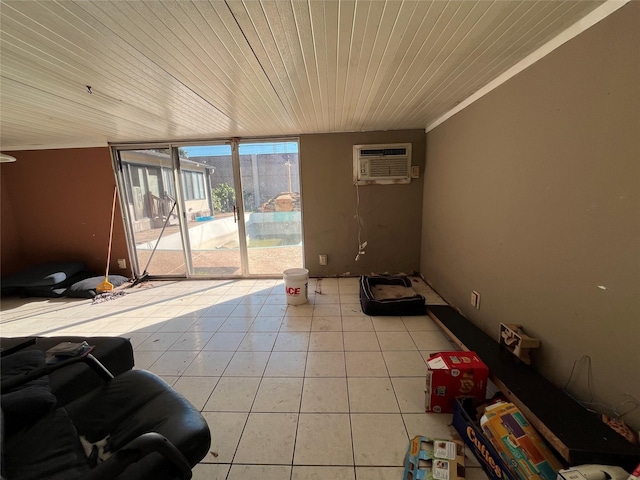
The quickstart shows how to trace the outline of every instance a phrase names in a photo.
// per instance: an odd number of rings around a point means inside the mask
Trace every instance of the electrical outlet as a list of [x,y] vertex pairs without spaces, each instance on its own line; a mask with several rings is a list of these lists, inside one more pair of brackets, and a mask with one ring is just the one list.
[[471,294],[471,304],[474,308],[479,309],[480,309],[480,301],[481,297],[480,293],[474,290]]
[[412,166],[411,169],[411,177],[414,178],[419,178],[419,166]]
[[126,259],[118,259],[118,265],[120,269],[126,269]]
[[319,265],[324,266],[326,266],[328,263],[328,258],[326,254],[320,254],[319,257]]

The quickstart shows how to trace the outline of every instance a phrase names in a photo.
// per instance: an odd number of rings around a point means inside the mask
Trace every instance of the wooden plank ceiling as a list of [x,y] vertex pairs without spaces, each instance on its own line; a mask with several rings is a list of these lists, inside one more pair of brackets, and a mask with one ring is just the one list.
[[51,1],[3,0],[0,6],[0,145],[3,150],[105,145],[109,142],[208,139],[236,136],[279,136],[312,133],[424,128],[533,51],[599,6],[603,1],[572,0],[532,1],[403,1],[303,0],[219,1]]

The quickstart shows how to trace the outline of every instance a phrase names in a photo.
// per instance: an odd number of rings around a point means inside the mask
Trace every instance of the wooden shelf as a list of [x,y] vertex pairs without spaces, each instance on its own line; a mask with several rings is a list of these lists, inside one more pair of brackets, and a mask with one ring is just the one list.
[[542,376],[532,367],[521,362],[516,357],[450,306],[428,306],[428,314],[461,349],[475,351],[489,368],[491,380],[498,386],[505,396],[519,408],[531,423],[569,465],[593,464],[618,465],[630,471],[640,462],[640,447],[629,442],[602,422],[600,416],[587,410]]

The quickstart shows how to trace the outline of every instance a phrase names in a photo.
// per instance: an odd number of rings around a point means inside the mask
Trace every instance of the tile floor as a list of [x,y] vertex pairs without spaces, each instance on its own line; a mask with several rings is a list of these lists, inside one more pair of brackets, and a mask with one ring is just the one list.
[[[136,367],[157,373],[199,408],[211,427],[212,441],[209,455],[194,469],[194,479],[272,479],[401,480],[403,460],[409,439],[416,435],[447,438],[454,434],[449,414],[424,414],[425,359],[430,353],[455,348],[428,317],[370,317],[362,313],[359,302],[357,278],[326,278],[309,280],[309,302],[303,305],[287,305],[282,280],[246,280],[152,281],[127,290],[127,296],[95,305],[89,300],[54,299],[2,299],[0,336],[44,335],[116,335],[130,338],[134,346]],[[467,454],[467,480],[481,480],[487,478],[472,455]],[[431,305],[445,303],[420,279],[415,286]]]

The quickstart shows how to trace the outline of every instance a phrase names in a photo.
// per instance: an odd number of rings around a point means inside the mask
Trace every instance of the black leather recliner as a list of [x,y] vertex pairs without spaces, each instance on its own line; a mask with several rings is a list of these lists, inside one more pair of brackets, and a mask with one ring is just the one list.
[[[44,353],[36,350],[18,352],[3,358],[1,363],[2,373],[2,478],[9,480],[98,480],[143,480],[167,480],[191,478],[191,470],[208,452],[210,445],[210,430],[200,412],[156,375],[142,370],[127,371],[111,379],[103,380],[102,385],[59,407],[49,387],[47,374],[52,367],[45,365]],[[52,368],[65,369],[64,364]]]

